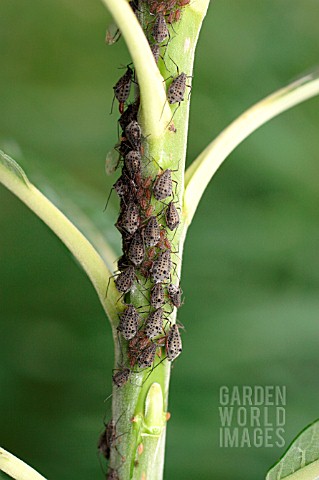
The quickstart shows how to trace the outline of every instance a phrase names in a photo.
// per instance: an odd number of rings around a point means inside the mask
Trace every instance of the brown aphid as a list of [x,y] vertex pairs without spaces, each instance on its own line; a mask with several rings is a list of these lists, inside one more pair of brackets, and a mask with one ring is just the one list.
[[134,120],[137,120],[137,115],[139,107],[139,100],[129,105],[127,108],[121,116],[119,120],[119,123],[123,131],[125,130],[126,126]]
[[177,208],[176,208],[174,203],[171,201],[168,205],[165,214],[166,223],[168,228],[172,231],[176,228],[177,228],[180,223],[179,212],[178,214]]
[[132,146],[134,150],[139,150],[141,146],[141,129],[137,121],[133,120],[126,126],[125,131],[125,136]]
[[153,339],[162,333],[163,329],[163,310],[164,309],[160,308],[150,314],[147,319],[146,322],[144,329],[144,332],[147,337],[152,340]]
[[136,309],[132,304],[128,304],[126,309],[120,316],[120,322],[117,328],[118,331],[122,333],[123,337],[127,340],[131,340],[137,334],[140,318],[140,317]]
[[119,388],[120,388],[127,383],[131,374],[131,372],[129,368],[124,368],[120,370],[112,376],[113,383]]
[[167,336],[166,343],[166,349],[167,357],[169,361],[172,361],[178,357],[182,351],[182,342],[179,330],[176,324],[174,324],[170,329]]
[[157,260],[154,261],[151,270],[151,274],[154,282],[157,283],[162,282],[160,283],[167,281],[170,277],[170,273],[172,265],[171,258],[171,254],[169,250],[160,253],[158,256]]
[[121,77],[113,88],[115,97],[119,102],[120,104],[124,104],[127,100],[130,94],[131,85],[133,76],[133,69],[128,66],[127,70],[123,76]]
[[111,448],[114,443],[116,439],[116,426],[114,421],[110,420],[105,426],[105,430],[102,433],[99,438],[98,445],[98,450],[101,455],[108,460],[110,458],[110,454]]
[[130,261],[136,266],[140,265],[143,261],[145,256],[145,251],[144,242],[141,234],[138,230],[133,236],[128,250],[127,255]]
[[140,152],[135,150],[130,150],[127,154],[124,159],[124,164],[128,173],[132,178],[138,173],[141,171],[141,156]]
[[143,369],[149,367],[153,364],[155,357],[156,353],[157,345],[153,343],[150,344],[150,345],[143,350],[141,352],[138,358],[138,366]]
[[185,89],[186,87],[187,75],[183,72],[174,78],[171,84],[168,89],[167,93],[167,97],[168,101],[170,104],[181,103],[184,99]]
[[144,447],[143,443],[140,443],[138,446],[137,451],[138,455],[142,455],[143,451],[144,451]]
[[125,230],[130,234],[134,234],[137,230],[139,226],[140,220],[139,210],[137,205],[134,202],[130,201],[124,211],[120,217],[118,224],[119,227]]
[[154,196],[158,201],[163,200],[168,197],[172,195],[172,184],[171,171],[172,170],[168,169],[162,173],[158,176],[153,186],[153,192]]
[[120,198],[127,196],[129,189],[129,187],[125,179],[125,176],[121,175],[115,183],[114,183],[113,187],[116,192]]
[[163,14],[162,13],[158,13],[155,20],[152,31],[152,35],[154,39],[157,44],[162,43],[169,35],[169,33],[167,25]]
[[163,287],[161,283],[156,283],[158,284],[155,284],[151,291],[150,298],[150,303],[153,308],[157,309],[163,306],[165,302],[164,288]]
[[160,228],[156,216],[151,216],[144,230],[144,237],[145,245],[148,247],[152,247],[156,245],[159,242],[160,238]]
[[159,45],[155,43],[156,44],[151,45],[150,47],[156,63],[157,64],[159,60],[160,54],[160,47]]
[[119,480],[119,476],[116,470],[115,470],[111,468],[110,467],[107,473],[107,480]]
[[167,288],[168,294],[170,299],[172,303],[176,308],[180,308],[182,304],[182,291],[180,287],[171,283],[170,283]]
[[124,270],[118,276],[115,280],[115,284],[118,291],[122,293],[126,293],[130,291],[133,285],[135,278],[135,271],[133,266],[129,266]]

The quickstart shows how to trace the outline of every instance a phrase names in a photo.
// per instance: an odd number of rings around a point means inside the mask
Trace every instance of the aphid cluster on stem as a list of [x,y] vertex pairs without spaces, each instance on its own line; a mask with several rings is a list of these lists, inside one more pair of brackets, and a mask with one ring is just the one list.
[[[154,177],[146,175],[148,164],[153,160],[157,164],[156,159],[148,159],[144,151],[144,143],[147,137],[147,132],[143,132],[138,120],[140,102],[138,82],[133,64],[129,64],[120,78],[113,87],[115,98],[119,105],[119,140],[115,148],[119,156],[116,167],[121,166],[121,174],[113,186],[120,200],[119,216],[115,225],[122,237],[122,255],[118,261],[118,269],[114,275],[116,288],[121,293],[119,308],[117,331],[122,357],[120,367],[113,372],[112,382],[116,388],[121,388],[131,380],[132,373],[138,373],[146,369],[155,368],[162,360],[174,361],[182,352],[182,344],[179,327],[170,321],[171,313],[182,306],[182,289],[175,281],[173,254],[171,243],[180,224],[180,209],[177,205],[174,170],[160,168]],[[150,19],[146,32],[156,63],[171,37],[170,26],[181,18],[183,8],[189,4],[191,0],[131,0],[129,4],[138,18],[141,12],[147,12]],[[117,441],[116,424],[111,420],[106,426],[97,446],[99,451],[108,461],[112,447],[117,450]],[[177,66],[178,76],[174,78],[167,91],[167,99],[170,104],[183,102],[187,76],[183,73],[179,74]],[[146,301],[139,307],[130,297],[137,290]],[[108,468],[107,478],[119,478],[118,471]],[[119,38],[120,32],[116,31],[114,37]],[[156,356],[164,358],[156,361]],[[135,96],[132,102],[133,90]]]

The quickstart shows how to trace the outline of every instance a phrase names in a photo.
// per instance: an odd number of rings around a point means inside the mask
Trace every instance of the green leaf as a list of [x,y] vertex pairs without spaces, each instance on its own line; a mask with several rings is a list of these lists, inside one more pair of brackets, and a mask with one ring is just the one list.
[[0,182],[5,186],[30,208],[34,213],[46,223],[49,227],[61,240],[75,257],[89,277],[111,322],[117,321],[117,312],[114,308],[119,296],[113,281],[111,280],[107,298],[105,298],[108,281],[112,274],[98,253],[92,245],[87,239],[61,211],[41,193],[38,189],[33,186],[22,169],[11,157],[0,151]]
[[17,480],[45,480],[45,478],[37,472],[31,467],[7,451],[0,447],[0,469],[8,475]]
[[205,149],[190,166],[186,172],[184,202],[186,227],[190,224],[202,196],[208,184],[220,166],[242,141],[246,139],[249,135],[267,122],[281,113],[319,94],[319,70],[317,69],[311,73],[290,84],[267,97],[246,111],[232,123],[211,143]]
[[319,421],[317,420],[300,433],[294,440],[284,455],[276,465],[271,468],[266,477],[266,480],[279,480],[283,479],[290,480],[317,480],[319,477]]

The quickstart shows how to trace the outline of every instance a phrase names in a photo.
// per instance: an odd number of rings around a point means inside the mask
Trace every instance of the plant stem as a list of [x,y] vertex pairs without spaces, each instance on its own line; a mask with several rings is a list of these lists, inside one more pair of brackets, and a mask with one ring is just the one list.
[[[125,479],[134,479],[161,480],[163,475],[166,426],[170,372],[170,362],[163,358],[165,354],[163,348],[162,357],[155,361],[156,365],[151,372],[132,373],[130,381],[121,388],[113,387],[113,419],[117,424],[117,435],[121,435],[116,443],[116,449],[112,449],[110,467],[117,470],[119,477]],[[168,128],[168,121],[164,133],[160,136],[151,134],[153,126],[148,123],[147,110],[143,109],[143,97],[141,97],[141,113],[139,120],[144,138],[143,146],[148,164],[144,172],[154,178],[161,172],[159,168],[172,170],[174,196],[173,200],[180,213],[181,223],[175,234],[168,230],[167,234],[172,246],[172,259],[175,264],[172,273],[172,283],[179,284],[181,272],[183,246],[185,237],[183,203],[185,161],[188,129],[190,88],[193,69],[194,54],[200,28],[210,0],[200,0],[184,9],[181,21],[173,25],[176,33],[172,31],[170,41],[165,53],[165,61],[159,59],[159,69],[164,78],[173,77],[184,71],[189,77],[185,94],[185,100],[180,106],[172,105],[171,112],[176,131]],[[115,368],[119,368],[126,360],[126,342],[119,341],[117,331],[113,329],[115,348]],[[147,292],[142,293],[138,286],[135,291],[129,295],[129,302],[138,307],[146,305],[145,296]],[[153,204],[158,215],[163,208],[163,204],[159,202]],[[176,322],[176,309],[168,317],[172,324]]]

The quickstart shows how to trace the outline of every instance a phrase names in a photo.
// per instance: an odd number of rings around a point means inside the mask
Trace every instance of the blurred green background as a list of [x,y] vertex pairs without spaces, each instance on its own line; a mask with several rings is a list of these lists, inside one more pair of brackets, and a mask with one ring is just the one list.
[[[274,448],[219,448],[218,390],[221,385],[287,385],[287,420],[285,436],[286,446],[304,426],[319,417],[318,397],[319,225],[319,122],[318,99],[313,99],[276,119],[253,135],[231,155],[206,192],[189,233],[185,252],[182,284],[186,300],[178,318],[185,324],[184,351],[173,369],[169,411],[173,414],[168,429],[165,479],[261,479],[285,449]],[[33,465],[48,478],[62,480],[103,478],[95,450],[104,414],[110,415],[110,405],[103,402],[111,391],[112,347],[111,332],[93,288],[67,250],[48,229],[12,195],[0,187],[0,272],[1,292],[0,444]],[[104,158],[117,139],[116,115],[109,116],[113,87],[119,76],[118,67],[130,61],[123,40],[112,47],[105,47],[104,36],[110,17],[98,0],[1,0],[0,7],[0,145],[23,165],[30,178],[58,204],[62,195],[63,209],[77,215],[78,207],[91,217],[116,248],[119,238],[113,227],[118,207],[115,194],[106,214],[102,213],[105,199],[116,176],[107,178],[104,173]],[[193,84],[188,159],[190,163],[206,144],[244,109],[318,63],[319,30],[319,1],[313,0],[213,0],[198,45]]]

